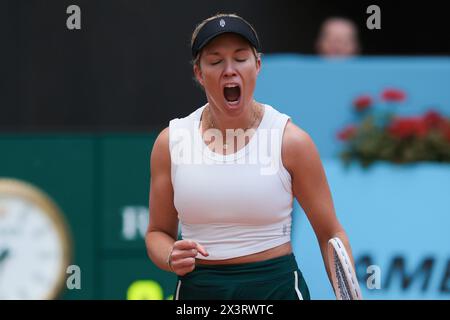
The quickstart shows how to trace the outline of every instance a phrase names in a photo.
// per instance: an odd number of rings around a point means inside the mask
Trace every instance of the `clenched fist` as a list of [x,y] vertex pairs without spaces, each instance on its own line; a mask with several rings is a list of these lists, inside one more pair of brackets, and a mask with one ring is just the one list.
[[195,268],[195,258],[197,255],[199,253],[205,257],[209,255],[203,246],[193,241],[189,240],[179,240],[174,243],[172,250],[168,258],[168,264],[177,275],[182,276],[188,273],[193,271]]

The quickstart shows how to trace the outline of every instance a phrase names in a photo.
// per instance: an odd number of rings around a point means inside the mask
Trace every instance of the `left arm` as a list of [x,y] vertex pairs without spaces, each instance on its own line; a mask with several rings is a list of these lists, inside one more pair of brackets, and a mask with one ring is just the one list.
[[343,228],[337,219],[331,194],[318,151],[309,135],[289,121],[286,126],[283,137],[282,148],[282,159],[284,165],[291,175],[292,179],[292,186],[294,195],[303,209],[316,235],[320,248],[325,266],[330,281],[331,283],[330,271],[328,265],[327,250],[328,240],[333,237],[339,237],[342,241],[350,257],[353,266],[354,268],[354,262],[348,238]]

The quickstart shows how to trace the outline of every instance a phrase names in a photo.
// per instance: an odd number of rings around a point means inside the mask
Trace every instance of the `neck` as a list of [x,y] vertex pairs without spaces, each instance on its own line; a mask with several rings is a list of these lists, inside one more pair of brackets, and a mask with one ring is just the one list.
[[219,109],[214,107],[208,102],[207,108],[206,127],[209,128],[211,127],[220,130],[224,135],[227,129],[235,130],[240,129],[246,130],[254,127],[258,124],[260,116],[260,107],[258,103],[253,100],[250,104],[245,107],[243,113],[237,117],[230,117],[225,114]]

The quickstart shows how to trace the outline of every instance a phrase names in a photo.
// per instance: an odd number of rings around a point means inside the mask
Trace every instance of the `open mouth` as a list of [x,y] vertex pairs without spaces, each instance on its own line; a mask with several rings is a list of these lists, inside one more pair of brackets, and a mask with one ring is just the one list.
[[241,93],[241,89],[240,89],[239,85],[235,84],[229,84],[231,85],[226,85],[224,88],[224,96],[226,100],[229,104],[237,104],[239,101]]

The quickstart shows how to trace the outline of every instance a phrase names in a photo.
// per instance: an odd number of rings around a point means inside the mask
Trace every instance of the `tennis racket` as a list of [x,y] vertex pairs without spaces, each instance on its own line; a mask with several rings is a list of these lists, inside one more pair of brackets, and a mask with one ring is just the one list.
[[333,287],[337,300],[362,300],[362,296],[355,272],[352,266],[351,261],[342,242],[337,236],[328,241],[328,260],[332,281]]

